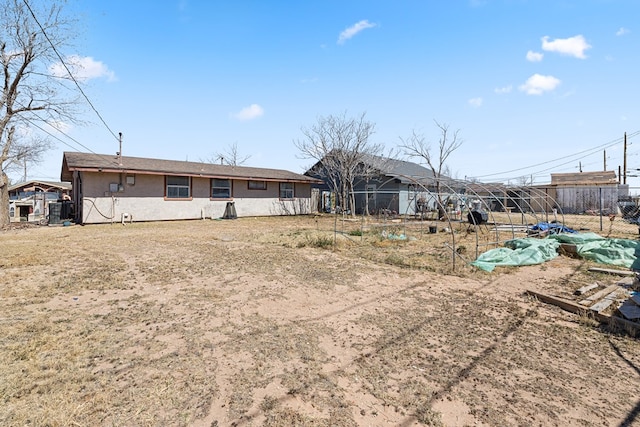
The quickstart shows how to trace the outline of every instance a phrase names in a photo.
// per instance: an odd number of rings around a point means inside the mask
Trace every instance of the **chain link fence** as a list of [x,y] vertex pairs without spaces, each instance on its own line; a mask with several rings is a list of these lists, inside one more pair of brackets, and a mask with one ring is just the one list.
[[506,241],[526,237],[544,237],[550,233],[563,232],[594,232],[606,238],[638,239],[640,224],[639,188],[624,187],[622,192],[618,185],[579,187],[512,186],[454,181],[442,183],[440,193],[434,193],[431,189],[416,182],[404,192],[392,191],[355,191],[356,212],[340,212],[324,213],[316,228],[324,235],[322,242],[324,246],[344,247],[374,260],[410,267],[445,272],[463,269],[482,252],[503,245]]

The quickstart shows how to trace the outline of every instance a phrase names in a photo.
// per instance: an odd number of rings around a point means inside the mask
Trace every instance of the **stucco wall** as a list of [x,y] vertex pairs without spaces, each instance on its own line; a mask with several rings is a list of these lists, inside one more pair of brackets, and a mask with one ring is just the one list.
[[[188,200],[179,200],[165,199],[165,178],[161,175],[135,175],[135,184],[127,184],[126,175],[122,176],[121,182],[119,174],[97,173],[84,173],[83,178],[83,223],[104,223],[121,221],[123,212],[131,215],[134,221],[178,220],[183,219],[218,218],[223,216],[228,201],[233,201],[238,217],[304,214],[310,213],[311,186],[307,184],[295,184],[295,200],[279,200],[279,182],[268,182],[267,190],[249,190],[246,181],[236,180],[232,182],[232,199],[214,200],[210,199],[210,178],[192,178],[192,198]],[[122,182],[122,191],[114,192],[109,191],[111,183],[119,184]]]

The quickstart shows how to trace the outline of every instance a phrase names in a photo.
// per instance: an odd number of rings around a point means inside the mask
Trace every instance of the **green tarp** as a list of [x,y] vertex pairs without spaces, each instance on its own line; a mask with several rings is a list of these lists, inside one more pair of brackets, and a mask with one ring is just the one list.
[[577,233],[575,234],[553,234],[544,239],[529,238],[510,240],[505,243],[505,247],[490,250],[482,254],[471,264],[485,271],[491,271],[498,266],[519,266],[539,264],[551,260],[557,256],[557,248],[563,243],[576,245],[576,251],[580,257],[600,263],[640,270],[640,242],[626,239],[612,239],[604,238],[594,233]]
[[560,245],[559,241],[548,239],[524,238],[507,241],[505,247],[493,249],[483,253],[471,264],[481,269],[489,272],[494,270],[496,266],[519,266],[539,264],[552,259],[558,256],[557,249]]
[[634,268],[634,263],[638,263],[637,259],[640,254],[640,242],[634,240],[611,238],[605,238],[593,233],[582,233],[578,234],[559,234],[548,237],[562,242],[576,245],[576,249],[579,256],[600,263],[630,268]]

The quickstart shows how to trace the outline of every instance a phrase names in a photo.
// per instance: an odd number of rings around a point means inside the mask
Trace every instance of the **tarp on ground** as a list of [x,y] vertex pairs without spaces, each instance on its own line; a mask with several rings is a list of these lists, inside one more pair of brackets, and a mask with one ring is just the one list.
[[542,232],[547,231],[551,234],[562,233],[577,233],[577,231],[558,223],[541,222],[530,227],[530,230],[535,231],[540,231]]
[[582,258],[605,264],[629,268],[640,271],[640,241],[625,239],[605,238],[595,233],[572,233],[570,234],[553,234],[544,239],[528,238],[511,240],[506,242],[505,247],[490,250],[482,254],[471,264],[485,271],[491,271],[498,266],[519,266],[539,264],[551,260],[557,256],[557,249],[562,243],[575,245],[577,254]]
[[579,256],[599,263],[636,269],[640,269],[640,262],[637,261],[640,254],[640,242],[635,240],[612,238],[605,238],[595,233],[580,233],[578,234],[561,234],[549,236],[549,239],[553,239],[563,243],[572,244],[576,245],[576,251]]
[[498,266],[519,266],[540,264],[550,260],[558,256],[557,249],[560,245],[558,241],[550,239],[525,238],[521,239],[516,239],[505,242],[505,247],[493,249],[483,253],[471,264],[485,271],[491,272]]

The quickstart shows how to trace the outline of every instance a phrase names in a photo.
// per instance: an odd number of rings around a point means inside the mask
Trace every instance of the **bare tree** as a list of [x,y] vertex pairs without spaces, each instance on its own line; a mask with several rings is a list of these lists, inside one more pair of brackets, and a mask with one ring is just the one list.
[[76,102],[67,100],[71,93],[66,89],[67,79],[55,77],[50,71],[50,67],[61,60],[57,50],[67,45],[70,36],[69,27],[70,22],[62,17],[62,3],[56,0],[38,3],[42,8],[36,9],[23,0],[1,0],[0,5],[0,57],[3,81],[0,105],[0,226],[8,225],[9,219],[8,177],[5,169],[14,167],[17,159],[26,156],[32,160],[37,160],[48,146],[38,143],[36,138],[31,143],[17,138],[17,130],[30,127],[34,122],[43,122],[74,121],[74,114],[71,108]]
[[369,139],[375,130],[375,124],[366,120],[366,113],[362,113],[359,117],[347,117],[345,113],[340,116],[319,117],[316,124],[308,128],[303,127],[302,132],[305,138],[293,142],[300,152],[300,158],[317,160],[313,172],[318,178],[325,180],[333,191],[338,197],[338,202],[342,209],[355,215],[354,181],[359,174],[363,172],[362,167],[364,157],[381,153],[383,149],[382,144],[372,144]]
[[223,152],[218,152],[211,158],[204,160],[204,162],[209,163],[219,163],[225,165],[236,166],[240,166],[245,164],[247,160],[252,156],[248,155],[241,155],[238,150],[237,141],[227,147]]
[[516,182],[518,186],[524,187],[533,185],[533,176],[531,175],[523,175],[516,178]]
[[459,129],[451,132],[448,124],[443,124],[433,120],[440,131],[440,137],[437,144],[435,153],[431,143],[426,141],[426,137],[422,134],[418,133],[414,130],[411,136],[405,139],[400,138],[402,143],[400,147],[407,156],[417,158],[424,160],[432,171],[437,196],[438,206],[438,217],[442,219],[445,215],[444,205],[441,192],[442,182],[445,177],[444,172],[449,169],[445,164],[450,155],[462,145],[463,141],[459,136]]
[[14,141],[10,148],[8,157],[4,163],[3,168],[5,173],[22,171],[22,181],[26,181],[28,176],[27,171],[27,167],[29,163],[34,164],[40,163],[44,158],[45,153],[51,149],[51,143],[48,139],[38,136],[26,138],[16,138],[14,135]]

